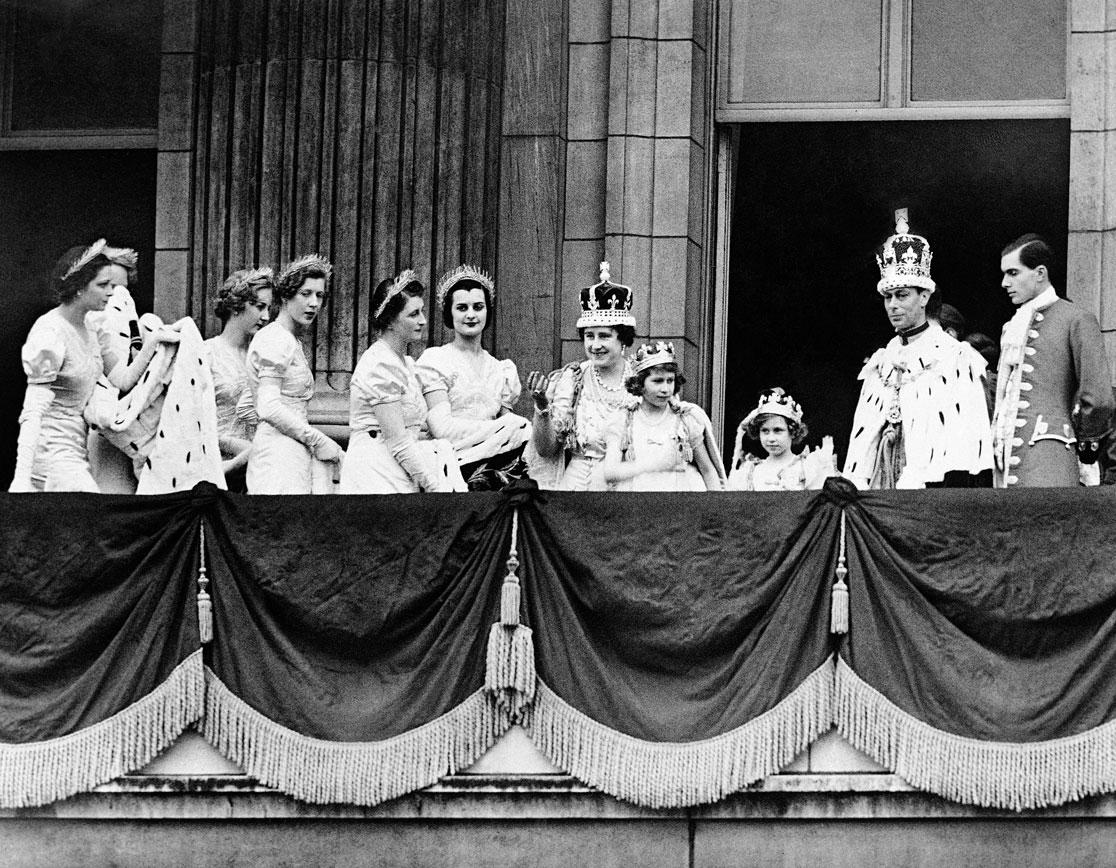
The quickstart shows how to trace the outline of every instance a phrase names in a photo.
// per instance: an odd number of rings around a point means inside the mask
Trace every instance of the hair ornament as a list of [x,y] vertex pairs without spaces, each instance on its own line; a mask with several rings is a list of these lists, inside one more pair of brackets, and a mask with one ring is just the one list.
[[742,420],[740,428],[747,430],[760,417],[764,415],[778,415],[801,425],[803,416],[801,406],[782,387],[774,387],[761,393],[757,406]]
[[581,289],[580,294],[581,312],[575,328],[630,326],[635,329],[636,323],[631,311],[632,303],[632,291],[630,287],[611,282],[609,262],[605,261],[600,263],[600,281],[592,286]]
[[403,291],[408,286],[413,283],[419,282],[416,273],[411,269],[404,269],[395,279],[388,289],[380,303],[373,312],[373,320],[378,319],[383,312],[390,300]]
[[931,276],[932,253],[927,238],[909,233],[908,209],[902,208],[895,211],[895,233],[885,241],[876,257],[881,277],[877,285],[877,292],[905,287],[935,291],[936,285]]
[[138,255],[137,251],[131,248],[119,248],[106,246],[103,251],[103,255],[113,264],[132,270],[136,269],[138,265]]
[[93,260],[97,256],[105,252],[107,244],[106,239],[102,238],[96,241],[91,245],[71,264],[63,275],[61,279],[63,282],[79,271]]
[[468,264],[462,264],[445,274],[438,283],[435,294],[438,306],[444,306],[445,298],[451,294],[455,285],[463,281],[469,280],[477,282],[487,291],[490,299],[495,299],[495,290],[494,283],[490,275]]
[[232,289],[232,293],[237,293],[254,284],[274,281],[274,272],[272,268],[264,266],[259,268],[247,269],[241,272]]
[[674,348],[672,342],[657,341],[653,343],[646,343],[640,346],[635,355],[634,362],[634,373],[638,374],[656,366],[676,363]]
[[322,271],[327,282],[332,274],[332,264],[318,253],[309,253],[289,263],[283,267],[276,279],[276,283],[283,283],[299,272],[313,269]]

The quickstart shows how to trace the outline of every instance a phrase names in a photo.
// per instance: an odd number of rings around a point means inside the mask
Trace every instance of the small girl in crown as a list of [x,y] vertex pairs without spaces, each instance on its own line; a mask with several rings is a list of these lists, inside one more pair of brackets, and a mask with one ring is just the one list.
[[[804,442],[808,432],[800,406],[782,387],[774,387],[763,392],[756,407],[743,419],[738,428],[728,486],[730,490],[747,491],[791,491],[821,488],[828,476],[837,475],[831,436],[824,437],[820,448],[812,452],[807,449],[797,454],[793,450]],[[746,435],[758,441],[768,455],[763,459],[743,452],[743,439]]]
[[627,390],[640,398],[639,403],[625,411],[608,432],[603,470],[605,481],[617,490],[638,491],[688,491],[725,490],[726,477],[708,418],[699,406],[679,400],[677,394],[685,381],[678,369],[672,343],[657,342],[644,345],[637,351],[633,374],[626,382]]

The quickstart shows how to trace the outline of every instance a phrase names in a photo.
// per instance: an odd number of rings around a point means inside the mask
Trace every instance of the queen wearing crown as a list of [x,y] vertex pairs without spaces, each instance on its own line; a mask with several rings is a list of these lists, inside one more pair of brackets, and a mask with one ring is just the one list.
[[548,376],[532,371],[527,382],[535,407],[532,442],[527,451],[531,474],[541,487],[565,490],[603,490],[607,489],[602,466],[607,448],[607,434],[625,412],[637,405],[638,399],[627,391],[626,384],[633,372],[624,352],[635,342],[635,320],[631,312],[632,292],[629,287],[612,282],[607,262],[601,264],[600,282],[580,291],[581,312],[576,324],[587,357],[585,361],[574,362]]
[[378,337],[361,356],[350,380],[350,439],[341,474],[341,494],[380,494],[467,491],[452,443],[433,434],[426,401],[413,359],[407,353],[408,344],[422,340],[425,334],[424,288],[413,270],[407,269],[397,276],[380,281],[371,295],[372,324]]
[[452,330],[453,338],[449,344],[427,348],[416,362],[416,372],[427,402],[427,423],[432,433],[451,442],[470,490],[490,490],[502,487],[511,480],[527,474],[521,455],[532,430],[529,421],[511,411],[523,391],[514,361],[496,359],[482,347],[482,336],[493,309],[496,292],[491,276],[469,265],[461,265],[442,277],[435,293],[445,327]]
[[627,382],[628,391],[639,398],[638,404],[628,409],[608,433],[606,455],[603,470],[605,480],[617,490],[636,491],[718,491],[725,489],[726,478],[710,420],[701,408],[678,398],[684,379],[677,364],[673,344],[660,341],[641,346],[635,355],[634,372]]
[[936,287],[930,272],[932,254],[926,238],[909,232],[906,208],[896,212],[896,232],[885,241],[877,257],[880,275],[877,288],[896,336],[868,360],[860,374],[862,385],[843,474],[864,489],[916,488],[945,485],[964,487],[979,484],[981,475],[991,476],[992,448],[989,420],[982,381],[985,376],[986,361],[968,344],[956,340],[927,318],[926,306]]

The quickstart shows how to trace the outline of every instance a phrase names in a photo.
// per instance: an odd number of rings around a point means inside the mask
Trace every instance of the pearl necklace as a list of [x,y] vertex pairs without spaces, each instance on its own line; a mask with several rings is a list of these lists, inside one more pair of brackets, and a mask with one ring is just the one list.
[[623,380],[619,386],[605,385],[599,373],[598,367],[595,363],[591,363],[592,374],[596,385],[602,391],[615,393],[620,392],[624,389]]

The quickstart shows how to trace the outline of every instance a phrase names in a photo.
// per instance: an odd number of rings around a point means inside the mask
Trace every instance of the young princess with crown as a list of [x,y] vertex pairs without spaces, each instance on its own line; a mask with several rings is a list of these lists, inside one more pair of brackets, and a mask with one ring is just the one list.
[[[801,406],[781,387],[774,387],[763,392],[756,407],[742,421],[737,431],[732,467],[728,481],[728,489],[742,491],[795,491],[821,488],[828,476],[837,475],[831,436],[824,437],[820,448],[812,452],[807,449],[796,454],[795,449],[805,441],[808,431],[802,416]],[[759,442],[766,454],[763,459],[743,452],[743,440],[745,435]]]
[[726,478],[709,420],[701,407],[678,399],[678,392],[685,381],[678,368],[672,343],[644,344],[636,353],[632,376],[625,382],[628,391],[639,397],[639,403],[623,413],[607,434],[603,472],[605,480],[617,490],[636,491],[720,491],[725,489]]

